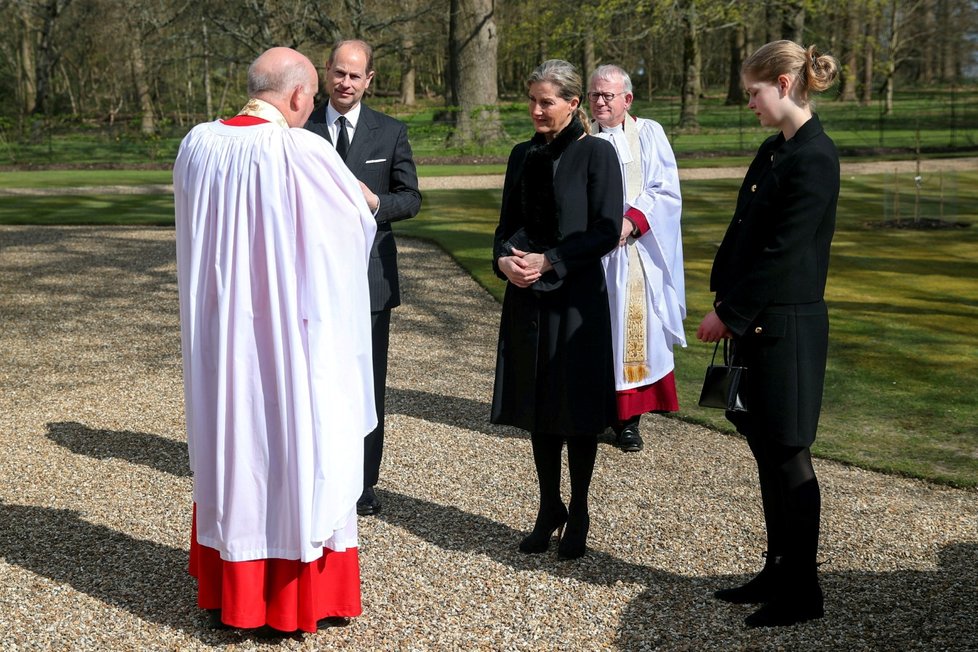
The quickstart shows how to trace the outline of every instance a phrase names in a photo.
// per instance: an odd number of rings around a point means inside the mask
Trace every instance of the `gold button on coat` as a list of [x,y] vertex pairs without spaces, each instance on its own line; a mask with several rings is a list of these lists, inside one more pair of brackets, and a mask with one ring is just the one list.
[[751,192],[756,192],[757,186],[758,185],[754,184],[751,187]]
[[755,334],[760,334],[763,332],[763,328],[759,326],[756,326],[754,330]]

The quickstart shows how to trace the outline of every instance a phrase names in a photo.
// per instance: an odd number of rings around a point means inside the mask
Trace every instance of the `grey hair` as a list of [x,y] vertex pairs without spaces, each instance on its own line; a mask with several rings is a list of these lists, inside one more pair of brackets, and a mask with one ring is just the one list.
[[618,66],[613,64],[604,64],[595,69],[590,78],[592,82],[597,79],[612,82],[617,79],[621,79],[623,92],[628,93],[633,93],[633,87],[629,74],[625,70]]
[[255,97],[263,93],[289,93],[296,87],[301,87],[307,92],[315,93],[316,88],[311,88],[309,71],[305,61],[299,58],[277,69],[269,69],[269,66],[263,65],[258,58],[250,66],[248,72],[248,93],[249,97]]

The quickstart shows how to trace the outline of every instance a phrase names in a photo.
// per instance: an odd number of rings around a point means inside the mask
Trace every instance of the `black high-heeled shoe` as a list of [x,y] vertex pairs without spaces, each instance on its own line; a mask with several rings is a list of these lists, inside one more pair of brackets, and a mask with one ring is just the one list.
[[547,512],[539,511],[533,531],[519,543],[519,550],[526,554],[537,554],[546,552],[549,548],[551,538],[556,530],[558,542],[560,541],[564,526],[568,518],[568,513],[566,508],[562,503],[558,510]]
[[558,545],[558,559],[565,560],[570,560],[579,558],[585,555],[587,550],[586,543],[589,527],[589,515],[585,512],[582,517],[568,518],[566,530]]

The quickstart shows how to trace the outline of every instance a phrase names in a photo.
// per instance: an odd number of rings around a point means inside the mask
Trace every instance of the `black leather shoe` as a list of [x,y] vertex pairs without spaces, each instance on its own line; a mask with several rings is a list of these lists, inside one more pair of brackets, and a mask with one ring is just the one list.
[[637,452],[643,449],[644,443],[639,431],[637,423],[630,423],[623,428],[617,435],[616,444],[623,452]]
[[381,510],[381,504],[374,491],[373,487],[366,487],[356,505],[358,515],[362,516],[366,516],[378,514]]
[[339,616],[333,616],[320,619],[317,623],[317,630],[339,627],[347,627],[351,622],[351,618]]

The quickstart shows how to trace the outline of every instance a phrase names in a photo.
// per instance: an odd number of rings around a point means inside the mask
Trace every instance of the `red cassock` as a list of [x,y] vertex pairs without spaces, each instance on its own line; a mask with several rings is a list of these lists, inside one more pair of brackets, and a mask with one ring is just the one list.
[[354,617],[362,614],[358,552],[354,547],[341,553],[325,549],[322,557],[310,563],[276,558],[237,562],[224,561],[217,550],[198,544],[196,534],[196,514],[194,514],[191,537],[189,573],[198,580],[198,606],[203,609],[221,609],[221,619],[224,624],[237,628],[248,629],[267,625],[278,630],[316,632],[318,620],[329,617]]
[[[220,609],[222,623],[236,628],[249,629],[267,625],[277,630],[316,632],[318,620],[329,617],[354,617],[362,614],[358,552],[357,548],[349,548],[341,553],[324,548],[322,558],[304,564],[299,560],[273,558],[234,562],[222,560],[218,550],[197,543],[196,510],[195,504],[191,535],[189,572],[198,581],[198,606],[207,610]],[[252,116],[237,116],[221,122],[231,126],[251,126],[268,121]]]

